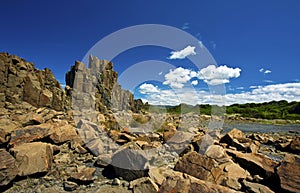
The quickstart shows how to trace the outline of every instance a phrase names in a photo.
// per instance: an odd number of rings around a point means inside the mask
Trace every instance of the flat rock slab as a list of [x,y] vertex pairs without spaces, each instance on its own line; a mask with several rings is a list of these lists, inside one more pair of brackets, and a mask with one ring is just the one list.
[[73,174],[72,175],[70,179],[74,181],[77,181],[83,183],[88,183],[93,181],[94,174],[96,170],[95,168],[85,167],[86,166],[83,166],[79,167],[77,172]]
[[51,145],[46,143],[38,142],[35,142],[31,143],[25,143],[13,148],[10,150],[14,155],[19,170],[18,175],[21,176],[26,176],[34,174],[43,172],[47,172],[51,169],[53,157],[53,150]]

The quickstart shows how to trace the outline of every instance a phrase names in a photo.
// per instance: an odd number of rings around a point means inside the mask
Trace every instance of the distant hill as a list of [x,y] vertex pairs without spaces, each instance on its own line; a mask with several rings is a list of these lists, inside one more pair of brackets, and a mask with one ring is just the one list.
[[[226,107],[226,115],[232,115],[236,114],[244,117],[254,118],[267,119],[283,119],[296,120],[300,120],[300,102],[288,102],[283,100],[281,101],[276,101],[261,103],[234,104]],[[160,106],[150,105],[146,103],[144,106],[144,110],[154,112],[162,112],[164,111],[168,113],[174,113],[178,114],[182,113],[184,114],[190,112],[194,112],[202,114],[210,115],[211,113],[212,105],[199,105],[191,106],[193,105],[182,104],[175,106]],[[213,106],[219,108],[221,107],[215,106]]]

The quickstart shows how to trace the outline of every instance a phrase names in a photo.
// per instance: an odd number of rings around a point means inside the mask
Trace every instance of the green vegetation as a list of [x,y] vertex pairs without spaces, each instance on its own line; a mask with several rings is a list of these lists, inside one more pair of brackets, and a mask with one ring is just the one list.
[[[296,102],[278,101],[271,101],[273,102],[258,103],[236,104],[231,105],[226,107],[226,115],[238,115],[242,117],[254,118],[263,119],[277,119],[296,120],[300,120],[300,102]],[[189,113],[191,112],[195,113],[199,113],[203,115],[211,115],[211,108],[216,109],[214,113],[217,113],[218,109],[223,107],[208,105],[198,105],[194,106],[185,104],[181,104],[176,106],[156,106],[150,105],[147,103],[143,106],[143,110],[148,112],[157,113],[183,114]]]

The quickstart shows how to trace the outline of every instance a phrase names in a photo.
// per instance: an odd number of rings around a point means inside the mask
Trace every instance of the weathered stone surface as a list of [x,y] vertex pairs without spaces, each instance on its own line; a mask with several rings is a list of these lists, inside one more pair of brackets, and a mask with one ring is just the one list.
[[64,143],[64,142],[73,140],[73,139],[78,137],[77,133],[75,129],[72,125],[67,124],[67,125],[62,126],[60,127],[56,127],[53,129],[53,133],[50,135],[50,139],[55,143],[57,144]]
[[17,129],[11,133],[11,139],[9,143],[9,145],[13,147],[24,143],[28,143],[34,141],[40,140],[44,138],[49,136],[53,132],[52,129],[54,126],[54,125],[46,123],[44,124],[29,126],[23,128]]
[[194,193],[198,192],[213,193],[233,193],[238,191],[236,191],[231,189],[223,186],[214,184],[210,182],[205,181],[195,178],[192,176],[178,172],[176,172],[175,175],[167,176],[160,188],[159,193],[171,193],[175,192],[186,193]]
[[277,169],[277,173],[280,179],[280,184],[282,189],[287,191],[294,192],[300,192],[300,160],[299,156],[291,155],[287,154],[284,159],[281,163],[279,167]]
[[63,110],[69,107],[70,104],[63,89],[61,87],[59,83],[55,78],[53,74],[49,69],[39,70],[35,69],[33,64],[22,59],[14,55],[10,55],[6,53],[0,53],[0,64],[1,62],[0,74],[1,84],[0,93],[4,93],[4,97],[1,102],[8,102],[13,104],[17,104],[25,101],[36,107],[40,107],[44,106],[52,108],[56,110]]
[[248,192],[255,193],[274,193],[274,191],[273,191],[269,188],[268,187],[261,184],[249,182],[247,181],[243,181],[243,184]]
[[8,133],[7,132],[6,133],[4,129],[0,128],[0,145],[7,142],[8,140],[8,136],[7,138]]
[[65,181],[63,185],[64,186],[64,190],[69,191],[73,191],[77,189],[78,186],[79,185],[74,182],[69,181]]
[[104,167],[108,166],[111,162],[112,160],[112,156],[114,155],[110,154],[102,154],[98,156],[96,161],[95,164],[96,166],[100,167]]
[[53,157],[53,151],[51,145],[50,145],[46,143],[38,142],[34,142],[32,143],[25,143],[13,148],[10,150],[14,155],[16,159],[16,164],[19,170],[18,175],[21,176],[25,176],[29,175],[43,172],[47,172],[51,169]]
[[277,162],[262,154],[256,153],[243,153],[236,151],[231,150],[227,150],[227,153],[232,156],[233,156],[234,160],[242,167],[247,170],[252,174],[255,175],[257,174],[265,178],[266,177],[270,177],[274,175],[275,173],[275,168],[278,164]]
[[234,128],[220,139],[220,143],[225,143],[229,145],[227,146],[235,147],[237,150],[242,151],[253,152],[257,151],[256,144],[253,144],[252,140],[248,139],[243,132],[235,128]]
[[199,154],[200,153],[195,152],[191,152],[186,154],[176,163],[174,170],[186,173],[199,179],[204,180],[212,181],[215,179],[214,178],[211,172],[213,169],[218,167],[218,163],[213,159]]
[[133,189],[133,193],[157,193],[159,189],[157,185],[150,179],[152,178],[147,177],[143,177],[130,182],[130,189]]
[[77,168],[77,172],[73,174],[72,175],[70,179],[76,181],[82,182],[84,183],[91,182],[93,181],[93,177],[96,170],[95,168],[85,167],[86,166],[82,166]]
[[18,173],[18,168],[16,167],[16,163],[14,157],[9,154],[6,150],[2,149],[0,149],[0,187],[8,184],[15,178]]
[[300,153],[300,136],[297,136],[296,138],[292,140],[289,146],[290,151],[294,153]]
[[126,180],[129,181],[135,180],[135,179],[143,177],[147,175],[148,165],[148,160],[144,153],[138,146],[139,145],[136,145],[132,147],[127,147],[117,152],[113,155],[111,165],[112,165],[114,169],[115,175],[121,177]]

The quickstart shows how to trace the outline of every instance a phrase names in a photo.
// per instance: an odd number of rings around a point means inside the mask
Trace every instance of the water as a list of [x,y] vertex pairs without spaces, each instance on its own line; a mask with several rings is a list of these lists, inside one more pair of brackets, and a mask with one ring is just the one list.
[[250,123],[224,123],[223,128],[224,132],[227,132],[233,129],[234,128],[236,128],[244,132],[252,132],[271,133],[284,133],[292,131],[300,133],[300,124],[288,124],[284,125],[268,124]]

